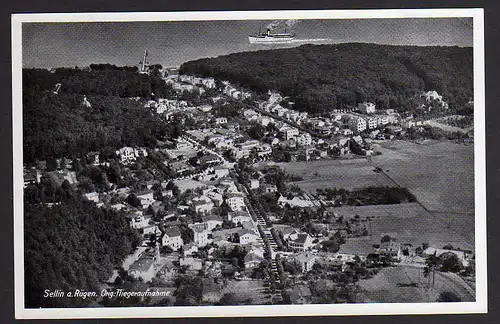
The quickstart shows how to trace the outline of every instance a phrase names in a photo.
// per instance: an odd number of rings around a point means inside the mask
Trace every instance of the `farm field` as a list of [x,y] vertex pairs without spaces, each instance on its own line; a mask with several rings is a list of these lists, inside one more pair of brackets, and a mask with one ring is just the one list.
[[[422,268],[399,265],[394,267],[389,267],[382,269],[375,277],[368,279],[362,279],[358,283],[362,291],[358,297],[360,302],[377,303],[398,303],[435,302],[438,298],[440,293],[444,291],[449,291],[454,293],[461,298],[462,302],[468,302],[476,300],[472,289],[466,286],[467,284],[459,277],[456,274],[436,272],[434,288],[428,290],[428,279],[423,277]],[[410,284],[417,284],[416,288]]]
[[386,173],[400,185],[409,189],[426,208],[432,211],[468,213],[474,213],[474,152],[473,147],[447,141],[425,141],[422,145],[405,141],[391,141],[379,144],[373,148],[383,154],[371,158],[374,164],[381,167]]
[[[448,244],[464,249],[474,249],[474,218],[467,215],[459,215],[453,214],[447,215],[430,213],[424,210],[420,205],[413,203],[413,204],[366,206],[351,208],[346,207],[336,208],[336,212],[342,215],[350,215],[356,214],[362,217],[371,216],[371,236],[352,238],[348,238],[340,249],[339,253],[358,254],[362,255],[373,251],[373,244],[379,244],[381,239],[384,235],[388,235],[394,238],[399,243],[409,243],[414,246],[418,246],[424,243],[437,247],[442,247]],[[370,226],[366,224],[367,228]]]
[[281,163],[277,164],[288,173],[293,175],[302,177],[304,180],[293,182],[303,190],[315,193],[317,188],[342,188],[350,190],[370,186],[392,186],[393,184],[387,177],[382,174],[374,172],[374,167],[365,159],[339,160],[327,160]]
[[225,288],[221,292],[222,295],[226,293],[234,293],[239,300],[244,300],[248,298],[252,298],[252,304],[264,304],[270,300],[265,296],[268,295],[264,292],[265,288],[263,287],[264,281],[258,280],[241,280],[243,281],[230,280]]
[[406,204],[362,206],[337,207],[333,210],[344,217],[353,217],[358,214],[361,218],[370,217],[371,236],[347,239],[345,244],[341,246],[340,253],[363,254],[373,251],[372,245],[380,243],[381,236],[388,235],[396,239],[400,243],[409,243],[416,246],[426,243],[436,247],[442,247],[448,244],[465,249],[474,249],[474,216],[458,214],[429,213],[417,203],[410,203]]

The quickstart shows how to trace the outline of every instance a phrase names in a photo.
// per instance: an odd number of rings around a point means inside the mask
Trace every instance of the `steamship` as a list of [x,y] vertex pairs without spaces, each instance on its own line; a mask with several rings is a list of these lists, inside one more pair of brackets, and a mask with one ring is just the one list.
[[268,28],[266,32],[267,33],[260,33],[256,35],[251,35],[248,37],[249,41],[251,44],[260,43],[286,43],[292,41],[295,37],[295,35],[290,33],[285,32],[283,33],[271,33],[271,29]]

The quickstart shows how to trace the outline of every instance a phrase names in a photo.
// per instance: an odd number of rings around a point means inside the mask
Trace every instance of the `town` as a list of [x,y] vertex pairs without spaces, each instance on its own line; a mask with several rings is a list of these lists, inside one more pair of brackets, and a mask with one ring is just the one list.
[[[432,114],[435,110],[446,111],[448,104],[435,90],[417,93],[414,98],[419,110],[429,112],[429,119],[398,112],[393,109],[380,109],[372,102],[361,102],[354,106],[320,115],[295,110],[293,101],[276,91],[258,94],[226,81],[180,74],[177,68],[161,69],[163,81],[176,93],[170,97],[147,99],[131,97],[164,123],[178,125],[182,131],[178,137],[158,142],[154,149],[142,147],[122,147],[111,154],[95,151],[78,160],[62,156],[55,161],[39,161],[34,165],[24,165],[25,189],[48,178],[62,186],[63,182],[81,191],[82,197],[100,208],[114,210],[124,215],[132,228],[140,234],[141,243],[103,285],[103,289],[120,289],[125,282],[147,284],[173,293],[155,305],[299,304],[359,302],[357,281],[375,277],[382,269],[405,265],[422,280],[416,281],[412,275],[403,285],[423,288],[427,297],[432,293],[436,272],[451,273],[456,276],[473,277],[475,252],[448,244],[443,246],[419,245],[397,239],[397,235],[373,235],[372,224],[378,216],[347,209],[352,206],[406,204],[421,208],[413,193],[391,182],[347,190],[333,183],[328,187],[306,190],[299,185],[303,178],[288,167],[289,163],[307,163],[309,177],[322,178],[321,171],[315,171],[315,166],[330,161],[363,161],[373,176],[392,179],[386,170],[372,161],[380,152],[376,147],[399,140],[419,141],[433,136],[434,132],[445,132],[464,145],[473,144],[473,126],[458,123],[463,117]],[[368,247],[361,252],[347,249],[345,243],[358,238],[368,239]],[[82,97],[80,105],[92,110],[92,98]],[[449,274],[437,274],[447,280]],[[48,201],[49,207],[59,203]]]

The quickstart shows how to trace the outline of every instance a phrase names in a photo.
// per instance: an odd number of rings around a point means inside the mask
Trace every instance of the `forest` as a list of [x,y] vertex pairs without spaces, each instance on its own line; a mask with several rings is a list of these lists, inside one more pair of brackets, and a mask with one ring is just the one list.
[[[32,185],[25,190],[24,220],[25,270],[25,302],[27,308],[38,307],[55,307],[84,306],[93,299],[67,298],[43,298],[46,288],[53,291],[57,289],[67,292],[77,289],[88,291],[98,291],[100,282],[106,281],[111,275],[112,270],[120,266],[123,259],[135,249],[139,242],[138,232],[130,227],[126,217],[112,210],[97,208],[94,203],[82,200],[66,181],[59,188],[47,180],[37,185]],[[56,202],[50,208],[45,201]]]
[[[152,111],[143,107],[143,102],[123,97],[125,95],[149,96],[154,78],[155,77],[116,69],[108,69],[91,72],[69,69],[53,73],[46,70],[24,70],[23,107],[24,157],[25,163],[52,158],[66,157],[71,158],[83,156],[92,151],[113,151],[124,146],[137,146],[152,147],[160,140],[177,137],[181,131],[177,123],[166,124]],[[56,80],[62,83],[60,92],[56,94],[49,90],[54,86]],[[84,94],[91,107],[83,104]],[[128,88],[130,93],[121,93],[121,88]],[[83,88],[90,90],[83,92]]]
[[293,48],[235,53],[215,58],[207,58],[186,62],[180,67],[180,73],[218,78],[263,93],[269,90],[276,90],[293,99],[297,110],[320,114],[336,109],[348,108],[364,101],[372,101],[381,109],[396,109],[400,111],[406,111],[412,108],[412,99],[417,92],[436,90],[455,112],[472,114],[471,108],[467,104],[473,97],[473,65],[472,48],[448,47],[439,46],[429,47],[381,45],[358,43],[347,43],[332,45],[304,45]]

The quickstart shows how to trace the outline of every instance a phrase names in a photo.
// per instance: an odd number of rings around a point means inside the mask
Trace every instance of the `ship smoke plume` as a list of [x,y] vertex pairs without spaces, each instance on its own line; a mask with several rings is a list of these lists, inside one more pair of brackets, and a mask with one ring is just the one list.
[[289,28],[292,27],[298,23],[298,20],[277,20],[272,22],[267,25],[267,29],[271,29],[272,30],[281,27],[285,27]]

